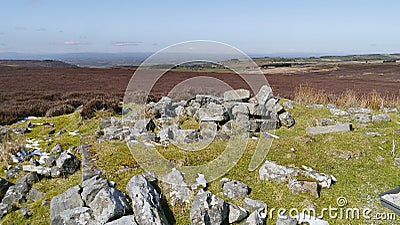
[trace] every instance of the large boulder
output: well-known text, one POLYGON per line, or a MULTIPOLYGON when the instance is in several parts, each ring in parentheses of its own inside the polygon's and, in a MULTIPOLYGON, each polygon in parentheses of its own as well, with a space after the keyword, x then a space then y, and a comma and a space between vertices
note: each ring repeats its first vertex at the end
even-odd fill
POLYGON ((124 193, 115 188, 108 187, 100 190, 93 200, 89 205, 92 211, 93 211, 93 215, 96 220, 99 224, 103 224, 107 222, 121 217, 132 211, 132 209, 124 193))
POLYGON ((90 205, 96 196, 100 191, 101 190, 106 188, 110 186, 109 185, 108 180, 105 179, 100 177, 101 176, 95 176, 91 178, 82 182, 82 194, 81 192, 82 199, 85 203, 86 205, 90 205))
POLYGON ((232 101, 248 101, 250 98, 250 91, 248 90, 243 89, 239 89, 237 90, 231 90, 224 92, 224 100, 225 102, 232 101))
POLYGON ((287 127, 288 128, 292 127, 295 123, 295 120, 294 119, 289 112, 284 112, 280 114, 279 115, 279 119, 283 125, 287 127))
POLYGON ((250 214, 244 223, 241 224, 243 225, 265 225, 265 220, 267 215, 265 214, 264 209, 259 209, 257 210, 256 210, 250 214))
POLYGON ((244 200, 244 207, 247 211, 252 212, 259 209, 264 209, 266 210, 268 206, 267 205, 267 204, 260 200, 254 200, 246 197, 244 200))
POLYGON ((65 221, 60 216, 61 213, 66 210, 70 210, 76 208, 83 207, 84 203, 82 199, 80 194, 81 192, 81 187, 79 186, 75 186, 68 189, 68 190, 63 193, 52 198, 51 202, 50 203, 50 214, 51 224, 62 224, 62 221, 65 221))
POLYGON ((168 97, 164 96, 153 106, 153 114, 156 118, 165 117, 174 117, 175 115, 175 111, 172 105, 172 99, 168 97))
POLYGON ((279 113, 283 112, 284 110, 283 106, 279 103, 279 99, 274 97, 272 98, 270 98, 265 104, 265 106, 267 110, 278 114, 279 113))
POLYGON ((71 209, 67 209, 61 212, 57 218, 57 221, 51 223, 51 224, 76 225, 83 225, 96 224, 96 222, 92 215, 92 212, 90 208, 86 207, 78 207, 71 209))
POLYGON ((210 103, 205 107, 200 108, 197 112, 196 116, 200 121, 205 122, 212 122, 212 121, 216 122, 220 122, 225 121, 227 116, 225 111, 222 105, 218 105, 214 103, 210 103))
POLYGON ((391 119, 390 115, 386 114, 376 114, 378 115, 373 115, 372 117, 372 121, 373 123, 382 122, 390 122, 391 120, 391 119))
POLYGON ((256 96, 255 97, 259 105, 264 105, 267 101, 272 95, 272 88, 268 85, 263 85, 260 89, 256 96))
POLYGON ((221 199, 211 193, 207 191, 205 192, 201 191, 194 198, 190 212, 190 220, 192 225, 214 225, 223 224, 227 222, 228 216, 228 204, 221 199))
POLYGON ((229 203, 229 210, 228 221, 231 225, 231 223, 236 223, 241 221, 246 218, 248 214, 246 210, 240 207, 233 204, 229 203))
POLYGON ((144 119, 138 120, 136 120, 134 126, 134 130, 138 132, 139 133, 143 133, 148 131, 152 131, 153 132, 156 127, 156 125, 152 119, 148 118, 144 119))
POLYGON ((0 202, 2 198, 3 198, 7 191, 9 187, 13 185, 13 184, 5 179, 1 178, 0 179, 0 202))
POLYGON ((161 202, 160 195, 148 181, 143 175, 137 175, 132 177, 126 186, 126 190, 132 201, 133 213, 138 224, 156 224, 154 225, 169 224, 166 218, 163 210, 161 206, 161 202))
POLYGON ((16 181, 15 185, 10 186, 4 195, 4 196, 1 203, 0 204, 0 219, 7 214, 18 209, 17 205, 18 205, 27 201, 28 195, 31 188, 33 184, 39 181, 39 176, 35 173, 30 173, 20 178, 16 181))
POLYGON ((307 127, 306 130, 306 134, 313 135, 325 134, 329 133, 348 132, 352 130, 352 124, 350 123, 338 123, 335 125, 323 126, 307 127))
POLYGON ((289 178, 297 176, 299 172, 298 171, 297 169, 291 168, 276 164, 275 162, 270 161, 266 160, 264 164, 260 167, 259 172, 259 176, 261 180, 273 180, 284 181, 289 179, 289 178))
POLYGON ((184 180, 184 177, 182 173, 178 170, 174 168, 171 172, 164 176, 162 180, 162 184, 164 188, 164 190, 169 199, 171 206, 178 205, 185 207, 188 206, 193 196, 193 192, 188 188, 184 180))
POLYGON ((64 172, 71 174, 72 174, 77 170, 79 169, 80 164, 80 160, 78 159, 72 154, 65 151, 64 151, 56 161, 56 163, 57 167, 61 168, 64 172))
POLYGON ((139 225, 136 221, 134 216, 132 215, 127 215, 129 216, 124 216, 116 220, 114 220, 105 224, 106 225, 139 225))
POLYGON ((247 185, 242 182, 235 180, 230 180, 230 181, 223 183, 223 191, 224 195, 228 197, 230 199, 234 199, 241 198, 247 196, 249 189, 247 185))

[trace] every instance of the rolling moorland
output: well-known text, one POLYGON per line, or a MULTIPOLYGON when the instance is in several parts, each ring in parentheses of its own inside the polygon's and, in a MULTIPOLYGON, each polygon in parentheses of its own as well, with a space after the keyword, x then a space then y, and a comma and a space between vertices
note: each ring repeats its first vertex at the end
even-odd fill
MULTIPOLYGON (((297 123, 291 128, 282 127, 274 133, 280 138, 273 141, 267 159, 282 165, 300 167, 304 165, 311 167, 317 171, 334 175, 338 181, 328 189, 320 189, 318 198, 309 193, 295 194, 290 191, 285 182, 263 181, 259 179, 258 169, 252 172, 246 171, 256 144, 254 140, 250 141, 242 158, 225 176, 246 183, 251 189, 248 197, 262 201, 272 208, 301 208, 314 207, 318 210, 324 207, 337 206, 336 198, 345 197, 349 207, 370 208, 377 213, 392 213, 382 206, 377 197, 380 193, 398 187, 400 171, 395 159, 400 157, 398 150, 400 139, 400 113, 389 112, 390 121, 383 122, 361 121, 359 117, 334 115, 327 106, 333 104, 346 111, 355 107, 370 108, 373 115, 384 113, 384 107, 400 107, 400 64, 396 62, 397 55, 387 56, 371 55, 369 56, 327 57, 304 59, 259 58, 255 60, 262 68, 275 96, 279 97, 281 102, 290 113, 297 123), (317 125, 322 118, 328 118, 336 122, 352 122, 354 130, 348 132, 313 135, 306 133, 306 128, 317 125)), ((59 144, 63 150, 89 142, 97 160, 95 166, 102 170, 105 178, 116 183, 116 187, 123 191, 132 176, 145 172, 137 162, 124 141, 114 140, 98 143, 102 118, 121 117, 121 105, 126 87, 136 67, 124 66, 105 68, 93 68, 79 67, 58 62, 11 62, 2 61, 0 65, 0 129, 15 129, 29 127, 29 123, 36 124, 29 133, 21 134, 10 133, 9 142, 27 144, 26 140, 41 140, 38 145, 44 152, 49 152, 59 144), (39 117, 20 121, 29 116, 39 117)), ((18 208, 27 207, 33 214, 29 217, 22 216, 19 209, 8 214, 1 220, 2 224, 37 224, 50 223, 50 209, 49 200, 81 182, 81 171, 73 173, 55 178, 44 177, 31 186, 44 194, 38 199, 21 202, 18 208)), ((249 87, 236 74, 224 72, 214 72, 207 68, 179 68, 170 71, 158 81, 150 93, 150 100, 157 101, 179 83, 190 78, 204 76, 217 78, 237 89, 249 87)), ((173 147, 157 149, 162 155, 178 164, 189 165, 198 165, 211 160, 223 150, 224 140, 213 143, 202 153, 187 154, 173 147)), ((170 210, 168 222, 178 224, 188 224, 190 207, 166 205, 170 210)), ((358 219, 339 218, 335 220, 326 216, 322 218, 332 224, 388 224, 397 222, 362 218, 358 219)), ((243 206, 243 199, 230 200, 223 194, 219 181, 208 183, 207 190, 227 201, 243 206)), ((8 163, 17 168, 30 163, 26 160, 16 164, 6 160, 3 151, 0 177, 6 177, 8 163)), ((212 89, 202 89, 196 91, 222 96, 224 88, 216 86, 212 89)), ((198 127, 196 121, 188 119, 181 127, 198 127)), ((170 96, 185 99, 197 90, 189 90, 179 96, 170 96)), ((15 177, 8 180, 13 182, 27 173, 20 171, 15 177)), ((277 217, 267 217, 267 224, 275 224, 277 217)), ((83 160, 79 151, 72 150, 78 159, 83 160)), ((3 147, 6 139, 2 139, 3 147)))

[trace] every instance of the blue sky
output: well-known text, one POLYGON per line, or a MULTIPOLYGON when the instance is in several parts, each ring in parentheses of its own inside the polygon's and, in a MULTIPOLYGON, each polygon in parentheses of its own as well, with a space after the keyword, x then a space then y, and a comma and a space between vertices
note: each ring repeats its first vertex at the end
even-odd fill
POLYGON ((270 54, 275 53, 329 53, 346 54, 351 53, 400 52, 400 1, 394 0, 334 0, 328 1, 324 0, 226 1, 222 0, 188 1, 169 0, 171 1, 95 0, 0 0, 0 52, 46 53, 89 52, 152 52, 178 42, 192 40, 211 40, 223 42, 234 46, 248 53, 270 54))

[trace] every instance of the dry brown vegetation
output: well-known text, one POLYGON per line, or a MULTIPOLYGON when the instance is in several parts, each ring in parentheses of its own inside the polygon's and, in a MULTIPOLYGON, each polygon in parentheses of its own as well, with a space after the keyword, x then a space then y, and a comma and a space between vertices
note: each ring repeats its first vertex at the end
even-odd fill
POLYGON ((11 155, 14 155, 24 148, 25 144, 24 141, 25 139, 21 136, 15 137, 17 138, 12 138, 8 135, 4 135, 6 136, 1 137, 0 144, 0 165, 8 165, 12 163, 12 160, 11 155))
POLYGON ((391 106, 395 106, 400 107, 400 90, 398 94, 383 94, 374 90, 368 93, 358 93, 353 90, 347 90, 342 93, 336 93, 328 92, 323 89, 317 89, 313 88, 308 85, 302 85, 295 89, 294 101, 301 102, 307 104, 334 104, 341 107, 367 107, 373 109, 379 109, 383 107, 391 106))
MULTIPOLYGON (((116 109, 116 103, 122 101, 125 91, 134 71, 128 68, 75 68, 0 66, 0 125, 10 124, 28 116, 36 116, 55 115, 71 112, 73 107, 90 104, 94 110, 84 109, 88 116, 93 115, 94 111, 101 109, 116 109)), ((287 73, 266 74, 266 77, 276 96, 293 99, 296 94, 296 99, 305 102, 317 102, 324 103, 331 102, 338 105, 348 106, 354 104, 359 106, 368 105, 378 109, 382 104, 399 105, 399 78, 400 64, 347 64, 335 66, 335 70, 324 70, 325 66, 316 66, 315 70, 309 71, 294 71, 287 73), (295 91, 301 84, 309 84, 311 91, 303 88, 295 91)), ((149 96, 134 93, 127 97, 133 100, 129 102, 149 100, 155 101, 161 97, 166 95, 178 84, 191 78, 206 77, 215 78, 235 89, 242 88, 249 89, 247 83, 236 74, 228 73, 178 71, 169 71, 154 84, 149 96)), ((200 87, 207 94, 220 94, 227 86, 221 86, 217 83, 212 86, 205 83, 199 79, 191 85, 195 87, 200 87)), ((184 88, 184 92, 169 93, 174 99, 185 99, 193 96, 193 90, 184 88)), ((154 81, 150 79, 143 79, 143 83, 154 81)), ((252 79, 255 75, 248 75, 252 79)))

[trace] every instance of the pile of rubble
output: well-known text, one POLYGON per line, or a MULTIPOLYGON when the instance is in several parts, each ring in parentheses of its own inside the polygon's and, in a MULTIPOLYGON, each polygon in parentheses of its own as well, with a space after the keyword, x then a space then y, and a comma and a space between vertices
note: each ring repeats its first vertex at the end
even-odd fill
POLYGON ((6 179, 17 177, 20 172, 20 164, 22 164, 22 171, 29 172, 27 174, 17 180, 15 184, 10 183, 5 179, 0 178, 0 219, 10 212, 20 209, 21 212, 25 216, 30 216, 31 212, 27 209, 21 208, 18 206, 28 200, 36 201, 45 195, 35 188, 31 189, 33 184, 37 182, 44 177, 49 178, 59 177, 63 175, 72 174, 79 170, 80 166, 80 160, 70 151, 64 151, 60 145, 56 145, 52 150, 50 154, 42 154, 39 160, 34 159, 39 155, 31 154, 22 154, 20 151, 18 164, 13 167, 11 165, 6 171, 6 179))
POLYGON ((131 141, 133 143, 137 141, 165 143, 175 142, 184 143, 191 143, 211 140, 216 137, 225 139, 236 132, 241 131, 252 133, 273 130, 282 126, 291 127, 296 123, 290 113, 286 111, 280 103, 278 98, 272 96, 272 89, 268 86, 263 86, 255 96, 251 97, 250 91, 242 89, 227 91, 224 94, 223 98, 210 95, 197 95, 193 98, 186 101, 174 102, 170 97, 163 97, 157 102, 152 102, 148 103, 143 111, 148 113, 147 117, 134 112, 130 115, 126 115, 124 119, 112 118, 101 119, 100 124, 101 131, 97 132, 102 136, 97 140, 100 142, 115 139, 131 141), (181 129, 181 122, 189 120, 194 117, 198 124, 198 128, 194 129, 181 129), (142 116, 142 119, 137 118, 142 116))

